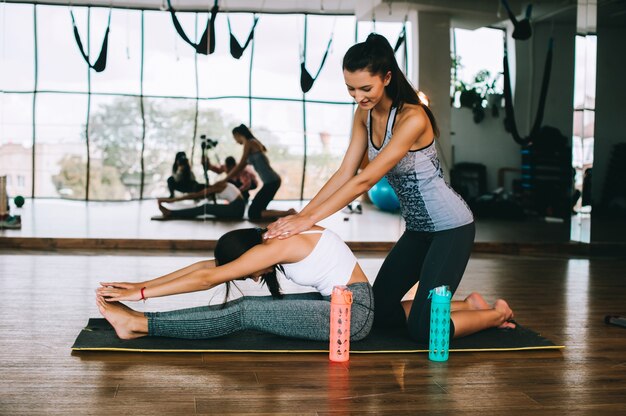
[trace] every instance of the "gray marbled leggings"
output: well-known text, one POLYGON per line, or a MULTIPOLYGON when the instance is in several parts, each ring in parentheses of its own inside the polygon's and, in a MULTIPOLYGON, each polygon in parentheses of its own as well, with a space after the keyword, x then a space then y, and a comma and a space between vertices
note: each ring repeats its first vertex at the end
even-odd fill
MULTIPOLYGON (((274 299, 270 296, 245 296, 222 305, 204 306, 166 312, 150 312, 144 313, 148 320, 148 332, 150 336, 160 336, 193 339, 204 339, 218 337, 242 330, 252 329, 287 337, 313 340, 328 341, 330 330, 330 296, 324 297, 320 293, 287 294, 281 299, 274 299)), ((351 313, 351 340, 359 340, 367 336, 373 324, 374 308, 372 289, 368 283, 356 283, 348 286, 353 293, 353 301, 351 313)))

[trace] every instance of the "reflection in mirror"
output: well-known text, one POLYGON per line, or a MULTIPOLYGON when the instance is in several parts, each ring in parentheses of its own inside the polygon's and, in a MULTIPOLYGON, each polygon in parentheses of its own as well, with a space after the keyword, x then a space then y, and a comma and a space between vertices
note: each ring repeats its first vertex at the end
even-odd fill
POLYGON ((453 167, 450 176, 451 186, 466 199, 477 219, 477 241, 522 243, 545 242, 568 242, 570 237, 572 175, 570 139, 572 122, 572 107, 563 106, 563 100, 573 95, 573 41, 575 33, 575 10, 569 6, 546 12, 540 10, 533 18, 533 36, 523 41, 512 39, 512 26, 506 22, 498 24, 501 29, 483 28, 470 31, 454 29, 452 51, 451 122, 453 153, 453 167), (504 57, 506 53, 509 70, 508 79, 511 92, 509 109, 504 106, 504 57))
POLYGON ((575 64, 574 109, 572 145, 572 163, 574 179, 574 187, 572 199, 572 217, 571 240, 590 243, 591 181, 593 169, 594 132, 595 122, 595 102, 596 84, 597 4, 595 0, 579 0, 577 10, 577 31, 575 45, 575 64))

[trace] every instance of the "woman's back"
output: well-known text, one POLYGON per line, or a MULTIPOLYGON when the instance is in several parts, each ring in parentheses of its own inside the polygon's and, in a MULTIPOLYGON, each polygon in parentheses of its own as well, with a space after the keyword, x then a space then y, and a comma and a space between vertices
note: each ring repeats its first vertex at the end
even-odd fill
POLYGON ((305 231, 294 238, 302 239, 307 238, 309 234, 321 234, 311 251, 302 260, 292 263, 282 263, 284 271, 286 277, 299 285, 315 287, 323 296, 330 296, 334 285, 346 285, 350 279, 357 263, 357 259, 343 240, 335 233, 329 229, 305 231))
POLYGON ((280 181, 280 177, 272 168, 266 155, 264 151, 258 149, 258 147, 254 146, 248 156, 247 162, 252 165, 264 184, 280 181))

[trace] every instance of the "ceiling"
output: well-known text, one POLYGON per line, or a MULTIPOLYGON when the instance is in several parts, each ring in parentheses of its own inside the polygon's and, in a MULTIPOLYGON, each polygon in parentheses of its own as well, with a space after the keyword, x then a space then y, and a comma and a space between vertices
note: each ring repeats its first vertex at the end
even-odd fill
MULTIPOLYGON (((508 19, 506 12, 501 6, 500 0, 406 0, 402 1, 386 0, 218 0, 221 11, 239 11, 277 13, 307 13, 356 15, 359 20, 371 20, 373 16, 378 21, 402 21, 409 10, 449 14, 452 26, 469 29, 487 26, 500 26, 508 19)), ((559 19, 570 20, 574 16, 578 0, 507 0, 516 15, 521 16, 527 4, 533 3, 532 21, 537 21, 548 19, 559 19)), ((166 10, 166 0, 4 0, 10 2, 84 5, 155 10, 166 10)), ((610 9, 606 16, 610 15, 613 22, 623 22, 626 18, 626 0, 590 0, 598 3, 600 8, 610 9)), ((207 11, 212 7, 214 0, 171 0, 175 9, 183 11, 207 11)))

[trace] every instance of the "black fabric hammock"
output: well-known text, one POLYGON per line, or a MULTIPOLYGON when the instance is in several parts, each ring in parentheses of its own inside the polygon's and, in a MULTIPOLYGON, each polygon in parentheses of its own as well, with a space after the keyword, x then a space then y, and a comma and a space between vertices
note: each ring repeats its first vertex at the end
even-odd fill
POLYGON ((532 4, 528 5, 525 12, 525 18, 519 22, 516 17, 512 11, 508 3, 508 0, 501 0, 502 4, 506 10, 509 17, 514 26, 514 30, 512 34, 512 38, 519 40, 525 40, 530 38, 532 34, 532 29, 530 23, 530 18, 532 11, 532 4))
POLYGON ((327 45, 327 46, 318 70, 315 76, 313 78, 306 68, 306 43, 307 21, 307 17, 305 14, 305 30, 304 28, 305 36, 304 49, 303 49, 301 65, 301 73, 300 82, 303 93, 307 93, 312 87, 315 81, 321 72, 322 69, 328 56, 333 39, 334 35, 332 32, 327 45))
POLYGON ((74 15, 72 10, 70 8, 70 12, 73 28, 74 36, 78 46, 81 54, 87 63, 89 67, 93 69, 97 72, 102 72, 106 67, 107 60, 108 42, 108 37, 110 29, 111 15, 111 8, 109 11, 107 26, 104 37, 100 53, 94 64, 91 64, 89 55, 85 52, 84 48, 76 23, 74 15))
POLYGON ((254 37, 254 31, 259 19, 256 15, 254 18, 253 24, 247 39, 244 45, 242 47, 234 35, 231 28, 230 16, 227 16, 228 27, 229 31, 230 39, 230 51, 232 58, 239 59, 243 54, 254 37))
POLYGON ((210 15, 207 22, 207 25, 199 43, 195 43, 191 41, 184 31, 179 21, 176 16, 176 12, 171 4, 171 0, 167 0, 168 8, 170 12, 174 26, 177 32, 185 42, 194 47, 197 53, 205 55, 212 54, 215 50, 215 23, 216 17, 219 11, 218 0, 215 0, 214 5, 210 11, 210 15))
POLYGON ((505 129, 512 134, 515 141, 522 146, 526 146, 532 143, 540 131, 545 109, 545 105, 548 89, 551 72, 553 52, 553 39, 550 37, 547 53, 537 112, 534 123, 529 136, 522 138, 518 131, 515 119, 510 81, 510 76, 507 53, 505 52, 503 61, 504 71, 504 87, 505 109, 506 118, 505 119, 505 129))
POLYGON ((406 49, 406 22, 405 22, 400 33, 396 43, 394 47, 394 53, 398 53, 397 52, 404 43, 406 49))

